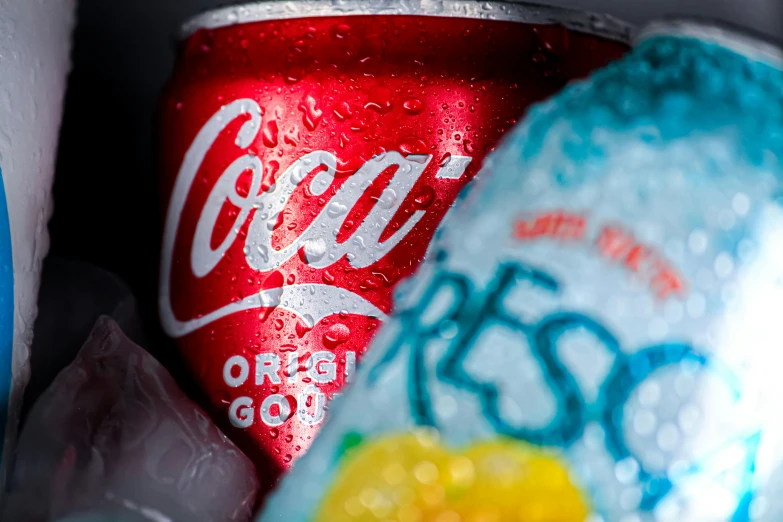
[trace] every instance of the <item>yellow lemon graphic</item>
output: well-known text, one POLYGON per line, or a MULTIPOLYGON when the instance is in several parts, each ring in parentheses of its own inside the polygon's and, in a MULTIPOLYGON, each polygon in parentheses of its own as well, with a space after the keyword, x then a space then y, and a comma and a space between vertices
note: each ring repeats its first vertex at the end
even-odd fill
POLYGON ((571 481, 567 468, 555 455, 519 441, 501 439, 477 444, 462 452, 450 451, 441 445, 436 433, 426 431, 381 439, 360 445, 347 454, 315 518, 319 522, 584 522, 590 512, 584 495, 571 481))

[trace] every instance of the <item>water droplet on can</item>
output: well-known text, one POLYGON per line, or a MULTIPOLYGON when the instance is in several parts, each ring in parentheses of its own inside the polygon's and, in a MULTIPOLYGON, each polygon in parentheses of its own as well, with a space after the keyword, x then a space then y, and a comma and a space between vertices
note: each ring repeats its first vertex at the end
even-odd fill
POLYGON ((341 323, 334 324, 323 334, 323 344, 329 349, 333 350, 348 339, 350 335, 350 329, 345 325, 341 323))
POLYGON ((390 188, 386 188, 382 193, 378 199, 378 204, 381 208, 386 209, 392 209, 397 201, 397 195, 395 191, 390 188))
POLYGON ((336 218, 347 213, 349 209, 344 205, 337 201, 333 201, 327 208, 327 212, 328 216, 332 218, 336 218))
POLYGON ((305 241, 303 249, 306 263, 314 263, 322 259, 326 253, 326 244, 323 238, 316 238, 314 239, 309 239, 305 241))
POLYGON ((427 186, 422 188, 415 198, 414 201, 418 207, 423 208, 429 207, 432 203, 436 196, 436 191, 431 187, 427 186))
POLYGON ((417 115, 421 113, 423 109, 423 104, 419 99, 415 98, 409 98, 403 103, 403 107, 406 113, 412 116, 417 115))

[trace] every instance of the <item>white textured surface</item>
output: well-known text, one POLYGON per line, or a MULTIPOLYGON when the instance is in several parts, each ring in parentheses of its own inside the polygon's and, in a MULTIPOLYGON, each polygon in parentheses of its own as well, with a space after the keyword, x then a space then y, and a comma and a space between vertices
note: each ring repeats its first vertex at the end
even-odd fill
MULTIPOLYGON (((23 389, 29 378, 29 348, 32 338, 41 265, 49 245, 47 223, 52 210, 51 189, 65 80, 69 68, 70 34, 73 23, 74 0, 0 0, 0 163, 8 207, 12 241, 14 272, 14 340, 13 377, 3 463, 7 462, 14 443, 23 389)), ((6 478, 2 466, 0 470, 0 487, 6 478)))

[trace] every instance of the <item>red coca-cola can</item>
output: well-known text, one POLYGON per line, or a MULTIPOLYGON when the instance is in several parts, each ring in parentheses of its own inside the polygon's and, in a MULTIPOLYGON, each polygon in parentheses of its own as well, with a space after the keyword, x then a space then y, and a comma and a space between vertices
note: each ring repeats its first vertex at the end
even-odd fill
POLYGON ((162 100, 160 126, 163 195, 166 205, 160 288, 160 312, 164 330, 177 341, 190 370, 234 439, 254 458, 269 483, 307 449, 324 420, 328 402, 350 379, 377 329, 393 308, 392 292, 399 281, 411 275, 424 256, 435 231, 463 187, 477 174, 484 158, 529 106, 627 51, 630 27, 608 17, 513 2, 449 0, 328 1, 268 2, 223 9, 199 16, 185 25, 176 68, 162 100))

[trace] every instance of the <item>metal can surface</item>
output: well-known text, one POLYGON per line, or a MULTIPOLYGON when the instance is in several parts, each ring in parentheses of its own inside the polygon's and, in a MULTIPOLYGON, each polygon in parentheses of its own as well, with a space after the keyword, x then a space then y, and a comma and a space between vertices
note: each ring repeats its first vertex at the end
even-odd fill
POLYGON ((532 110, 487 163, 486 173, 444 226, 431 255, 405 289, 394 318, 380 331, 352 388, 339 402, 315 444, 281 485, 262 520, 319 521, 358 520, 438 520, 679 521, 775 521, 783 519, 783 433, 780 422, 783 388, 777 363, 781 339, 777 326, 783 303, 783 57, 780 48, 740 32, 700 21, 677 20, 650 25, 631 54, 532 110))
POLYGON ((534 101, 546 98, 571 80, 624 54, 629 28, 612 19, 516 3, 447 1, 356 2, 270 2, 217 11, 187 23, 176 70, 162 102, 161 132, 162 180, 167 207, 161 272, 160 305, 163 327, 176 339, 193 374, 234 438, 272 479, 307 449, 323 420, 327 402, 351 377, 379 324, 392 310, 392 288, 411 273, 425 255, 433 233, 461 189, 475 176, 486 154, 534 101))
POLYGON ((74 0, 54 0, 45 2, 31 2, 27 0, 0 0, 0 150, 0 492, 5 491, 4 485, 15 443, 24 389, 29 379, 31 347, 42 261, 49 248, 47 224, 52 210, 51 190, 66 78, 70 67, 70 40, 74 17, 74 0))

